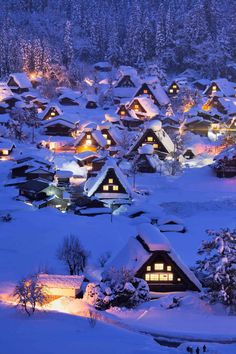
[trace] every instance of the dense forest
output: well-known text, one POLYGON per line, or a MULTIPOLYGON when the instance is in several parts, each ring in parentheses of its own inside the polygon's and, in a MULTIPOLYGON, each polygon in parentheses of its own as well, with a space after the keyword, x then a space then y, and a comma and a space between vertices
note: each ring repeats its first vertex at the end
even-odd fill
POLYGON ((235 19, 236 7, 236 0, 230 0, 221 1, 215 0, 47 0, 9 0, 1 2, 0 13, 0 76, 4 77, 9 72, 22 70, 39 72, 44 71, 53 63, 63 66, 75 75, 77 69, 81 62, 91 63, 105 59, 116 65, 125 64, 141 67, 150 61, 155 63, 162 69, 168 72, 182 71, 187 68, 192 68, 201 72, 203 76, 214 77, 225 74, 226 63, 236 61, 236 23, 235 19))

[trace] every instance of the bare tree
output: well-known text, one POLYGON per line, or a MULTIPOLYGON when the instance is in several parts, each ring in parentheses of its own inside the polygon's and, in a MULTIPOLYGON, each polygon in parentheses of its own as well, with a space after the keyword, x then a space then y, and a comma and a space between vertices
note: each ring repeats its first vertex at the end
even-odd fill
POLYGON ((47 300, 47 296, 43 289, 43 286, 40 284, 38 282, 37 276, 33 275, 35 276, 28 277, 30 278, 21 279, 16 286, 13 294, 17 301, 19 307, 20 306, 28 315, 28 316, 32 315, 35 311, 37 305, 42 306, 45 302, 47 300))
POLYGON ((108 251, 100 255, 100 257, 98 259, 98 263, 101 268, 103 268, 110 258, 111 257, 111 253, 108 251))
POLYGON ((72 234, 64 238, 64 240, 62 244, 59 248, 57 252, 57 258, 65 264, 68 269, 70 275, 77 275, 84 271, 85 268, 87 264, 88 255, 89 255, 87 251, 83 248, 80 242, 80 240, 74 235, 72 234))

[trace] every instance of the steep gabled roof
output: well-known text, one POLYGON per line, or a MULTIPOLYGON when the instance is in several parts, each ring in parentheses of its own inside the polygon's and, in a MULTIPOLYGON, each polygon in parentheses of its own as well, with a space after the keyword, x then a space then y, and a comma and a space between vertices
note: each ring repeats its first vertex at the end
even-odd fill
MULTIPOLYGON (((101 132, 102 131, 97 130, 93 130, 89 131, 88 129, 88 131, 95 140, 99 146, 104 147, 105 147, 107 143, 105 138, 103 136, 101 132)), ((80 133, 76 139, 74 145, 77 146, 86 135, 86 132, 84 131, 80 133)))
POLYGON ((84 187, 86 192, 89 197, 93 195, 104 180, 109 170, 112 169, 123 187, 128 195, 131 195, 132 193, 131 187, 128 183, 127 179, 115 162, 113 159, 108 159, 107 161, 102 168, 95 177, 90 177, 86 182, 84 187))
POLYGON ((68 276, 70 275, 65 275, 45 274, 38 274, 37 277, 38 282, 42 285, 50 288, 54 288, 75 289, 80 289, 84 280, 84 276, 82 275, 80 276, 76 275, 68 276))
POLYGON ((208 86, 204 92, 204 94, 206 93, 208 89, 209 89, 211 85, 216 84, 221 92, 222 92, 224 96, 234 96, 236 92, 235 89, 236 83, 231 82, 229 81, 225 78, 221 78, 219 79, 213 80, 210 85, 210 86, 208 86))
MULTIPOLYGON (((147 113, 140 112, 138 110, 138 113, 144 115, 148 115, 149 117, 153 117, 160 114, 158 107, 153 103, 152 99, 144 95, 141 95, 143 96, 134 97, 130 103, 128 108, 130 109, 133 103, 133 102, 137 100, 142 107, 143 107, 146 112, 147 113)), ((137 113, 136 111, 134 112, 137 113)))
POLYGON ((44 122, 43 125, 45 127, 52 126, 56 124, 60 124, 68 127, 69 128, 73 128, 74 126, 74 124, 73 123, 69 121, 62 117, 65 117, 63 116, 56 116, 56 117, 51 119, 44 122))
POLYGON ((9 75, 9 81, 11 78, 15 81, 19 88, 25 89, 26 88, 32 88, 32 85, 30 81, 25 73, 14 73, 9 75))

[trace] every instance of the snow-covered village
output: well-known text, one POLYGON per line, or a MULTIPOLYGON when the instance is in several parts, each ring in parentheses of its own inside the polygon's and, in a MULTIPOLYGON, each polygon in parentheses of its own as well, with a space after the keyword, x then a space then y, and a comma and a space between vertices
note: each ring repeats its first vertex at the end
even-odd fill
POLYGON ((236 41, 236 0, 89 0, 9 0, 1 2, 0 13, 0 309, 0 354, 112 354, 182 354, 187 353, 236 354, 236 41))

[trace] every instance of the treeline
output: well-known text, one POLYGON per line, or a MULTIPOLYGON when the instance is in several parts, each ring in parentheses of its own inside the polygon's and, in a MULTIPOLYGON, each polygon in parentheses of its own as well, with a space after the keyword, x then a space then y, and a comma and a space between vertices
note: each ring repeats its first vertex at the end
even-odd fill
POLYGON ((44 71, 46 67, 52 63, 63 65, 73 72, 81 61, 92 62, 105 59, 115 64, 126 64, 141 67, 148 61, 154 61, 163 69, 167 71, 180 71, 188 67, 198 70, 204 75, 210 77, 224 75, 226 62, 236 60, 236 39, 235 35, 236 23, 234 16, 236 12, 236 4, 235 0, 220 1, 216 0, 73 0, 9 0, 2 2, 0 10, 0 76, 2 77, 11 71, 15 71, 23 69, 27 71, 44 71))

